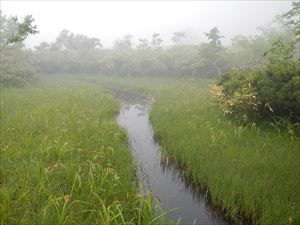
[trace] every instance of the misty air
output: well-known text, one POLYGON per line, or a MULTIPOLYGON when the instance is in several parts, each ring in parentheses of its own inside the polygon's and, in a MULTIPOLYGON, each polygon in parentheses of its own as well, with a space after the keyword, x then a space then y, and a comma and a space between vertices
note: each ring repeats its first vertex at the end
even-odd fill
POLYGON ((300 1, 64 1, 14 1, 2 0, 1 4, 0 25, 0 219, 1 225, 196 225, 300 225, 300 1))

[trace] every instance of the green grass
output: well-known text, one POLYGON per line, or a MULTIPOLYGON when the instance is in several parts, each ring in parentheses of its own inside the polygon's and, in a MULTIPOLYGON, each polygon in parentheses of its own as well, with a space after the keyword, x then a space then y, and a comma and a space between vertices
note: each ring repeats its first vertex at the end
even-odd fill
POLYGON ((276 224, 300 224, 300 137, 291 136, 287 130, 259 125, 255 127, 242 127, 235 124, 222 114, 208 90, 208 86, 212 81, 174 79, 124 78, 116 80, 101 76, 78 76, 74 77, 57 75, 42 79, 39 85, 44 88, 10 89, 3 90, 1 102, 0 203, 0 220, 2 225, 13 224, 149 224, 164 223, 158 219, 150 197, 143 197, 138 192, 134 173, 135 165, 128 150, 126 133, 115 124, 115 117, 119 106, 113 98, 98 90, 100 86, 107 88, 128 88, 150 93, 154 98, 151 115, 155 133, 163 146, 164 155, 185 169, 185 174, 196 185, 209 189, 212 201, 232 220, 240 221, 242 216, 262 225, 276 224))
POLYGON ((186 175, 197 185, 209 189, 212 201, 219 208, 232 220, 240 224, 244 218, 249 219, 254 223, 264 225, 275 224, 300 224, 300 137, 291 136, 288 130, 277 127, 272 127, 259 124, 254 127, 249 126, 243 127, 234 123, 224 116, 214 101, 208 87, 214 81, 189 79, 190 80, 178 79, 123 78, 119 79, 91 76, 86 79, 108 87, 119 87, 133 89, 150 93, 155 98, 152 106, 151 117, 156 135, 160 140, 164 148, 164 155, 170 158, 180 166, 184 167, 186 175))
POLYGON ((71 88, 55 87, 16 89, 3 89, 1 95, 1 115, 0 174, 0 225, 7 225, 42 225, 48 225, 89 224, 153 224, 162 223, 150 197, 140 196, 135 175, 135 164, 129 151, 126 133, 118 127, 115 121, 115 116, 119 109, 118 103, 111 97, 91 85, 83 85, 71 88))
POLYGON ((286 225, 292 220, 292 224, 300 224, 300 142, 299 137, 291 137, 287 131, 266 128, 262 126, 252 127, 241 127, 232 123, 223 115, 215 104, 209 92, 207 83, 194 85, 189 84, 181 85, 175 85, 155 93, 155 99, 152 106, 151 117, 155 132, 164 147, 164 153, 179 165, 185 168, 186 175, 195 183, 209 189, 213 203, 225 211, 227 216, 236 221, 241 221, 240 214, 245 218, 251 218, 255 223, 268 225, 279 224, 286 225))

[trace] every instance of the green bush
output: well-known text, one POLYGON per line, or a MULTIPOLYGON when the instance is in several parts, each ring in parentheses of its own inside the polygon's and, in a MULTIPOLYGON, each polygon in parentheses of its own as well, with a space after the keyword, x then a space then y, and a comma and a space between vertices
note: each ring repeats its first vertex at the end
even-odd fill
POLYGON ((233 117, 239 121, 247 122, 256 120, 258 115, 258 107, 262 104, 258 100, 257 102, 256 93, 253 89, 249 83, 249 86, 241 88, 230 95, 226 93, 222 85, 212 85, 211 90, 215 96, 218 104, 224 113, 229 115, 233 117))
POLYGON ((266 119, 278 117, 284 117, 294 122, 298 122, 300 119, 300 66, 298 62, 291 61, 284 64, 276 64, 267 66, 264 70, 243 72, 239 71, 235 71, 224 74, 220 79, 217 84, 212 90, 216 95, 218 103, 224 112, 242 120, 249 120, 266 119), (219 87, 219 93, 216 92, 216 87, 219 87))
POLYGON ((14 67, 3 64, 3 67, 1 75, 1 86, 6 87, 22 87, 26 85, 26 84, 30 84, 37 80, 37 76, 34 70, 30 67, 22 65, 18 65, 14 67))
POLYGON ((1 87, 22 87, 28 84, 30 84, 36 81, 38 77, 36 71, 26 60, 24 56, 21 51, 20 49, 19 51, 13 52, 14 51, 9 52, 5 52, 0 56, 2 56, 1 69, 1 75, 0 73, 1 78, 0 81, 1 87))

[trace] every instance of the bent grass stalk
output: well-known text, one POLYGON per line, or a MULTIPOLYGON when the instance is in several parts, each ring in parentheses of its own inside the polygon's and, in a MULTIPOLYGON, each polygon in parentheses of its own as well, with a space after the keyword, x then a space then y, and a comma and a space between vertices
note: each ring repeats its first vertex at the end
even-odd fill
POLYGON ((226 118, 218 108, 209 93, 208 87, 205 83, 196 85, 185 83, 181 85, 173 85, 155 92, 155 98, 150 117, 156 134, 164 148, 164 154, 172 156, 175 162, 184 167, 187 176, 199 186, 208 186, 212 201, 216 205, 232 220, 239 223, 244 219, 251 219, 254 224, 300 224, 300 165, 299 161, 300 155, 300 139, 292 134, 287 130, 272 129, 261 124, 254 126, 238 126, 226 118))
POLYGON ((137 198, 139 191, 135 181, 135 165, 128 147, 126 132, 119 128, 115 121, 115 116, 118 111, 119 106, 115 100, 93 86, 80 85, 73 87, 52 87, 17 89, 2 89, 1 109, 0 180, 0 225, 17 224, 24 225, 40 224, 49 225, 58 224, 62 225, 75 224, 164 224, 157 216, 158 211, 148 198, 137 198))

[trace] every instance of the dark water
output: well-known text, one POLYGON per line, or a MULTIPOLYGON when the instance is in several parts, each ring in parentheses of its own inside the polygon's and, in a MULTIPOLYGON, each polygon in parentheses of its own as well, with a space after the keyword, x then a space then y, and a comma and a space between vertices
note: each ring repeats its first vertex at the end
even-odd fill
POLYGON ((139 179, 143 184, 144 192, 151 191, 160 204, 163 210, 176 209, 170 212, 170 217, 174 225, 180 218, 180 224, 189 224, 214 225, 228 225, 209 205, 206 197, 190 185, 184 177, 182 172, 175 167, 172 163, 166 163, 162 160, 160 144, 155 141, 152 127, 149 120, 149 115, 150 99, 144 96, 130 93, 123 93, 118 93, 118 97, 122 104, 122 107, 117 119, 120 126, 126 129, 130 139, 130 143, 135 159, 139 165, 137 174, 139 179))

